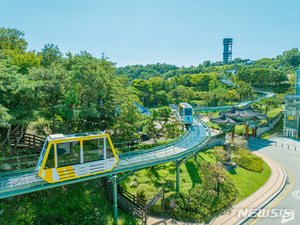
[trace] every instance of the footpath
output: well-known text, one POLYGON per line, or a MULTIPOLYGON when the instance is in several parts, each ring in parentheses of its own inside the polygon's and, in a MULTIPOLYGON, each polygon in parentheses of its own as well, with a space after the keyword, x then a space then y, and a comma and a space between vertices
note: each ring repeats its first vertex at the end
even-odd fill
MULTIPOLYGON (((241 201, 227 210, 217 217, 212 220, 208 225, 229 225, 238 224, 245 219, 239 211, 243 209, 247 209, 247 210, 260 208, 264 206, 270 198, 271 198, 282 189, 286 180, 286 175, 282 168, 275 162, 266 156, 258 152, 252 152, 255 154, 263 158, 263 159, 269 166, 272 172, 267 182, 260 188, 255 192, 245 199, 241 201)), ((171 225, 178 224, 176 225, 193 224, 201 224, 199 223, 192 223, 179 221, 172 219, 166 218, 152 217, 150 216, 146 224, 159 225, 171 225)))

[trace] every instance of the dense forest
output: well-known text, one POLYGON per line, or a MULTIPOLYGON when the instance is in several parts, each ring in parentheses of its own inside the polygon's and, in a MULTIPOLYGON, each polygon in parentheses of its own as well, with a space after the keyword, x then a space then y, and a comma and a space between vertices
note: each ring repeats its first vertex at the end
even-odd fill
MULTIPOLYGON (((180 102, 189 102, 194 105, 212 106, 216 106, 221 104, 242 101, 253 97, 252 86, 259 88, 265 88, 270 89, 279 94, 287 94, 293 92, 293 82, 287 82, 288 80, 287 72, 280 69, 260 68, 256 68, 245 66, 238 70, 223 70, 229 65, 225 65, 216 72, 216 68, 209 72, 209 71, 197 73, 178 75, 171 77, 166 80, 161 77, 152 77, 147 80, 141 78, 132 80, 130 84, 130 88, 132 92, 138 95, 139 99, 145 106, 150 107, 164 106, 170 104, 177 104, 180 102), (219 80, 223 78, 230 79, 237 85, 234 86, 227 86, 219 80)), ((294 72, 292 69, 291 76, 291 81, 294 77, 294 72)))
MULTIPOLYGON (((75 54, 68 52, 65 57, 55 44, 46 44, 40 52, 27 51, 28 44, 24 38, 24 33, 16 29, 2 28, 0 32, 0 130, 1 137, 0 154, 12 156, 16 153, 16 148, 10 145, 10 137, 16 130, 29 131, 45 136, 54 133, 76 133, 100 130, 109 132, 116 142, 129 141, 140 138, 141 133, 145 132, 154 135, 163 130, 155 128, 154 122, 168 121, 170 114, 170 109, 158 109, 150 116, 143 116, 136 109, 134 103, 139 98, 129 89, 125 87, 129 80, 124 76, 115 76, 115 65, 104 57, 98 59, 85 51, 75 54)), ((163 126, 164 132, 170 136, 178 135, 177 123, 170 123, 167 127, 163 126)))
POLYGON ((293 48, 274 58, 265 58, 254 61, 247 59, 236 58, 227 64, 220 62, 215 62, 205 61, 196 67, 178 67, 174 65, 163 64, 135 65, 116 68, 115 74, 125 76, 131 81, 130 85, 133 93, 137 94, 141 102, 148 107, 154 107, 183 102, 189 102, 195 105, 213 106, 242 100, 252 97, 251 86, 271 90, 279 94, 286 94, 293 93, 295 70, 300 68, 300 53, 297 48, 293 48), (220 79, 226 77, 237 84, 233 87, 228 87, 221 83, 220 79))
POLYGON ((166 79, 176 76, 181 76, 187 74, 209 73, 214 72, 225 72, 231 70, 239 70, 243 68, 251 69, 256 68, 264 68, 272 70, 278 69, 286 74, 293 73, 295 69, 299 68, 300 60, 300 53, 297 48, 293 48, 293 49, 286 51, 281 55, 276 56, 276 58, 264 58, 254 61, 247 59, 236 58, 228 63, 229 64, 224 64, 219 61, 217 62, 205 61, 197 66, 183 67, 178 67, 174 65, 162 64, 159 63, 155 64, 149 64, 145 66, 141 65, 135 65, 116 68, 116 75, 123 75, 128 76, 129 80, 138 79, 149 79, 155 77, 160 77, 166 79))
POLYGON ((181 102, 188 102, 195 106, 214 106, 226 104, 233 104, 240 101, 256 97, 252 91, 252 86, 268 88, 283 95, 293 92, 294 72, 299 67, 300 59, 300 52, 295 48, 284 53, 272 59, 264 58, 253 62, 248 59, 236 58, 228 64, 206 61, 196 67, 181 68, 174 65, 160 64, 142 66, 137 65, 118 68, 103 54, 100 59, 94 57, 89 53, 85 51, 75 54, 68 52, 63 54, 55 44, 47 44, 39 51, 31 51, 27 49, 28 44, 24 37, 25 33, 16 29, 0 28, 0 125, 1 143, 0 148, 2 154, 13 156, 15 149, 10 146, 9 136, 17 130, 29 130, 43 136, 53 133, 74 133, 101 130, 105 130, 110 133, 115 141, 129 141, 140 138, 142 132, 150 134, 154 137, 161 131, 173 137, 180 133, 175 124, 163 126, 163 130, 155 128, 155 122, 162 124, 169 122, 170 109, 159 109, 149 117, 140 114, 136 109, 134 101, 150 108, 162 107, 181 102), (235 86, 227 86, 220 81, 223 78, 230 79, 235 82, 235 86))

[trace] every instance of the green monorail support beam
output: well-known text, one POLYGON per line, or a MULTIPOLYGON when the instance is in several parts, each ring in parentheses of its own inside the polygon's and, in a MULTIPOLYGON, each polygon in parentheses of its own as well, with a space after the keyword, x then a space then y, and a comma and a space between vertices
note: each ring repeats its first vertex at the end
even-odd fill
POLYGON ((114 175, 110 177, 109 178, 113 185, 113 202, 114 214, 114 218, 116 222, 118 219, 117 203, 117 192, 118 176, 116 175, 114 175))
POLYGON ((172 162, 176 165, 176 192, 179 193, 179 188, 180 174, 180 167, 181 163, 180 165, 181 160, 177 160, 172 162))
POLYGON ((118 184, 129 176, 138 171, 139 170, 131 170, 130 172, 125 175, 121 178, 120 177, 117 181, 117 185, 118 184))
POLYGON ((119 179, 117 175, 108 176, 109 180, 112 182, 113 186, 113 202, 114 214, 114 218, 116 222, 118 220, 118 216, 117 205, 118 207, 117 200, 117 185, 126 178, 138 170, 131 170, 131 171, 121 178, 119 179))

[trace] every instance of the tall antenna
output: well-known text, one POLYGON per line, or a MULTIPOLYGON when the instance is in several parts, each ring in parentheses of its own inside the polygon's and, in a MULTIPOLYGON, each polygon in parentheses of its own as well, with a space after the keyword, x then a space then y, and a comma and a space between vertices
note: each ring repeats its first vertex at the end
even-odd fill
POLYGON ((223 41, 224 50, 223 53, 223 63, 227 63, 232 60, 232 51, 233 39, 231 38, 224 38, 223 41))

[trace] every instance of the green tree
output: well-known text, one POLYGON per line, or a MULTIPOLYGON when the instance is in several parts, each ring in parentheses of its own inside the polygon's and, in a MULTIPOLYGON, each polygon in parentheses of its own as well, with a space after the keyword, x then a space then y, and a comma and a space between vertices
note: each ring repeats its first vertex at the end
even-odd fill
POLYGON ((116 122, 113 128, 114 132, 114 138, 121 142, 126 141, 132 141, 140 138, 138 131, 139 126, 138 125, 142 118, 142 116, 139 111, 136 110, 137 107, 134 104, 134 96, 131 96, 131 98, 128 98, 126 102, 123 102, 121 106, 117 117, 116 122))
POLYGON ((298 67, 300 63, 300 53, 298 49, 299 48, 294 48, 292 49, 284 52, 283 55, 284 60, 290 65, 294 67, 298 67))
POLYGON ((261 104, 265 106, 265 111, 266 109, 265 113, 267 116, 268 109, 272 107, 279 107, 279 106, 281 103, 282 102, 278 99, 274 97, 270 97, 272 98, 263 98, 259 101, 261 101, 261 104))
POLYGON ((277 70, 271 70, 270 73, 271 81, 272 81, 276 84, 280 84, 280 83, 288 80, 287 76, 283 71, 277 70))
POLYGON ((211 92, 219 86, 219 81, 216 79, 214 79, 210 81, 209 84, 209 91, 211 92))
POLYGON ((9 125, 9 121, 11 120, 11 116, 8 112, 9 110, 1 105, 0 106, 0 127, 8 127, 9 125))
POLYGON ((16 29, 6 28, 0 28, 0 50, 13 50, 19 53, 24 53, 26 49, 28 44, 25 40, 24 37, 25 33, 20 31, 16 29))
POLYGON ((58 63, 63 61, 62 57, 63 55, 59 49, 57 45, 56 46, 52 43, 50 44, 44 45, 44 47, 41 52, 37 53, 39 54, 37 55, 41 57, 41 65, 45 67, 50 66, 51 63, 58 62, 58 63))
POLYGON ((32 68, 41 66, 40 65, 40 57, 38 57, 35 53, 35 51, 29 52, 20 53, 16 51, 8 51, 8 54, 11 59, 12 59, 10 64, 18 66, 18 72, 24 74, 28 74, 28 71, 32 68))
POLYGON ((139 91, 139 95, 143 104, 148 105, 150 105, 150 100, 152 92, 151 91, 151 87, 149 83, 147 81, 139 79, 137 79, 132 81, 131 86, 138 90, 139 91))
POLYGON ((251 97, 253 93, 252 92, 252 87, 248 84, 246 82, 240 81, 238 82, 236 82, 234 86, 234 90, 235 88, 238 95, 239 95, 241 100, 247 98, 247 97, 251 97))
POLYGON ((6 142, 10 150, 9 156, 12 157, 15 152, 17 145, 13 148, 11 147, 10 142, 10 136, 12 132, 15 128, 19 128, 23 129, 27 127, 29 123, 35 119, 35 114, 39 108, 39 97, 36 90, 40 83, 39 81, 34 81, 30 80, 25 76, 18 73, 17 68, 10 66, 4 59, 0 64, 0 105, 2 105, 2 111, 4 111, 6 120, 5 122, 6 130, 6 137, 4 141, 1 145, 1 148, 4 153, 6 153, 4 146, 6 142))
POLYGON ((156 92, 154 96, 154 100, 155 104, 157 104, 159 106, 167 106, 169 102, 169 98, 165 90, 161 90, 161 91, 156 92))

